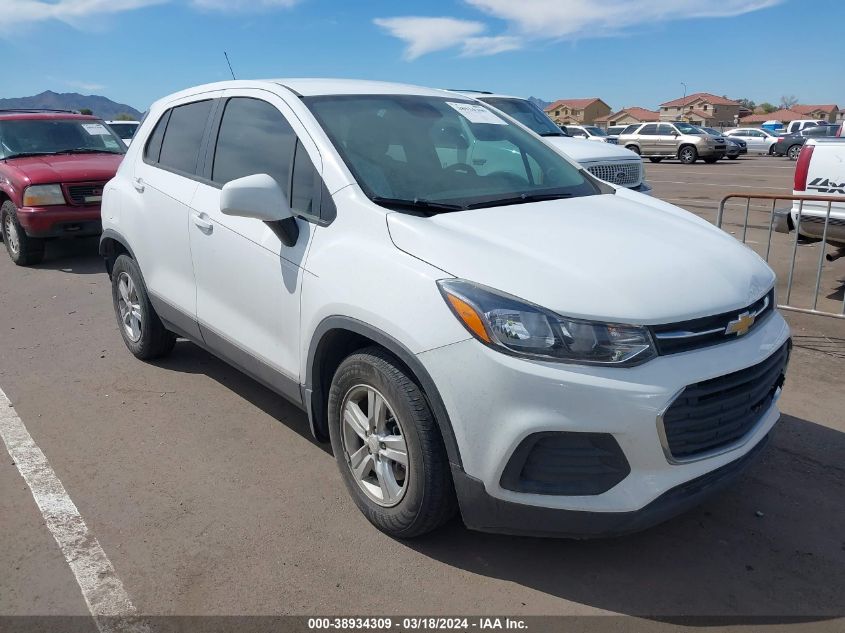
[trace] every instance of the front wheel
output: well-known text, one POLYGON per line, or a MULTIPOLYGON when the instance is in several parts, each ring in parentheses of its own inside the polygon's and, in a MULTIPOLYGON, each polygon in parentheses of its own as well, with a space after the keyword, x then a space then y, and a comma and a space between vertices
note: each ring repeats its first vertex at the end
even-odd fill
POLYGON ((45 244, 43 239, 29 237, 19 222, 17 216, 17 209, 13 202, 7 200, 0 208, 0 229, 7 252, 14 263, 20 266, 26 266, 39 263, 44 259, 45 244))
POLYGON ((689 146, 683 146, 678 153, 678 157, 681 163, 686 164, 691 164, 695 163, 698 157, 698 153, 695 147, 689 146))
POLYGON ((117 258, 112 269, 112 292, 114 309, 120 333, 129 351, 139 359, 148 360, 164 356, 170 353, 174 347, 176 340, 175 335, 166 329, 151 304, 138 264, 130 257, 124 254, 117 258))
POLYGON ((801 151, 801 145, 794 145, 788 148, 787 154, 788 158, 793 161, 797 161, 798 158, 801 151))
POLYGON ((374 526, 393 537, 410 538, 434 530, 454 515, 456 506, 446 450, 436 422, 424 395, 399 362, 381 348, 367 348, 346 358, 338 368, 332 381, 328 402, 329 430, 333 451, 344 483, 358 508, 374 526))
POLYGON ((641 154, 640 148, 638 146, 634 145, 627 145, 626 148, 627 149, 639 155, 641 154))

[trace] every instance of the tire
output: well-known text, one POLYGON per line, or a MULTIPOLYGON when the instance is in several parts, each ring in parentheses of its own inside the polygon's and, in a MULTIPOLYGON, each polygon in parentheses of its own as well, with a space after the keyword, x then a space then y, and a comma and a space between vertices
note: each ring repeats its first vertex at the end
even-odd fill
POLYGON ((624 147, 640 156, 641 153, 640 149, 638 146, 634 145, 628 145, 624 147))
POLYGON ((352 354, 341 363, 333 378, 328 400, 329 432, 333 451, 343 480, 357 507, 376 528, 395 538, 412 538, 434 530, 452 517, 457 508, 446 450, 436 422, 424 395, 400 363, 382 348, 371 347, 352 354), (403 448, 406 466, 401 465, 402 459, 393 460, 388 453, 401 457, 403 448), (355 476, 353 464, 357 465, 361 474, 355 476), (392 440, 383 443, 379 438, 392 440))
POLYGON ((737 155, 733 155, 735 156, 729 156, 727 157, 731 160, 736 160, 740 157, 737 155))
POLYGON ((770 146, 768 151, 768 155, 773 156, 775 156, 775 148, 774 144, 770 146))
POLYGON ((120 334, 130 352, 136 357, 142 360, 148 360, 168 355, 173 350, 177 337, 165 328, 152 306, 138 265, 130 256, 123 254, 117 258, 112 269, 112 290, 113 304, 120 334))
POLYGON ((13 202, 6 200, 0 208, 0 230, 2 230, 3 239, 7 252, 14 263, 20 266, 27 266, 39 263, 44 259, 45 240, 27 236, 17 217, 17 209, 13 202))
POLYGON ((659 163, 664 159, 661 157, 650 157, 649 160, 653 163, 659 163))
POLYGON ((793 161, 797 161, 799 155, 802 148, 802 146, 798 145, 793 145, 788 148, 787 153, 788 158, 793 161))
POLYGON ((696 148, 690 145, 687 145, 680 148, 678 154, 679 161, 683 164, 694 164, 698 158, 698 154, 696 148))
POLYGON ((719 158, 718 156, 714 157, 710 156, 712 157, 707 157, 702 160, 707 164, 714 164, 718 162, 719 158))

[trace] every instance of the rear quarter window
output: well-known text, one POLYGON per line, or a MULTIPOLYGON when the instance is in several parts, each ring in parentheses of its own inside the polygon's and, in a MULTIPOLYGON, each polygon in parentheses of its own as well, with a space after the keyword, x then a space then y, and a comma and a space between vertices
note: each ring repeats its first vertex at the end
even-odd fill
POLYGON ((160 155, 158 161, 159 165, 166 168, 189 174, 196 174, 200 149, 207 122, 212 106, 212 100, 205 100, 175 107, 171 109, 161 145, 160 155))

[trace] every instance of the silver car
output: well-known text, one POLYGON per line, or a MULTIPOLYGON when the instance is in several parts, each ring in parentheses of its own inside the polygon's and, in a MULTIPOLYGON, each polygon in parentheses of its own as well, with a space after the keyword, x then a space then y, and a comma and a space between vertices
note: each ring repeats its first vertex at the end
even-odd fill
POLYGON ((693 164, 700 158, 707 163, 714 163, 727 154, 727 145, 724 137, 710 135, 697 127, 685 122, 675 121, 673 122, 649 123, 643 124, 633 131, 627 131, 619 136, 618 144, 643 156, 656 163, 666 158, 678 158, 682 164, 693 164))

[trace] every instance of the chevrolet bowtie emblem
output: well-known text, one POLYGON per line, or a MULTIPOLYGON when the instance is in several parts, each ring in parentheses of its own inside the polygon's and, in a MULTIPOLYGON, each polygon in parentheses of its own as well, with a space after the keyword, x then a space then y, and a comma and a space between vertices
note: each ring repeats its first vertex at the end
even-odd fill
POLYGON ((728 323, 725 330, 725 335, 736 334, 737 336, 741 336, 747 333, 753 325, 756 317, 747 312, 746 312, 739 315, 737 319, 728 323))

